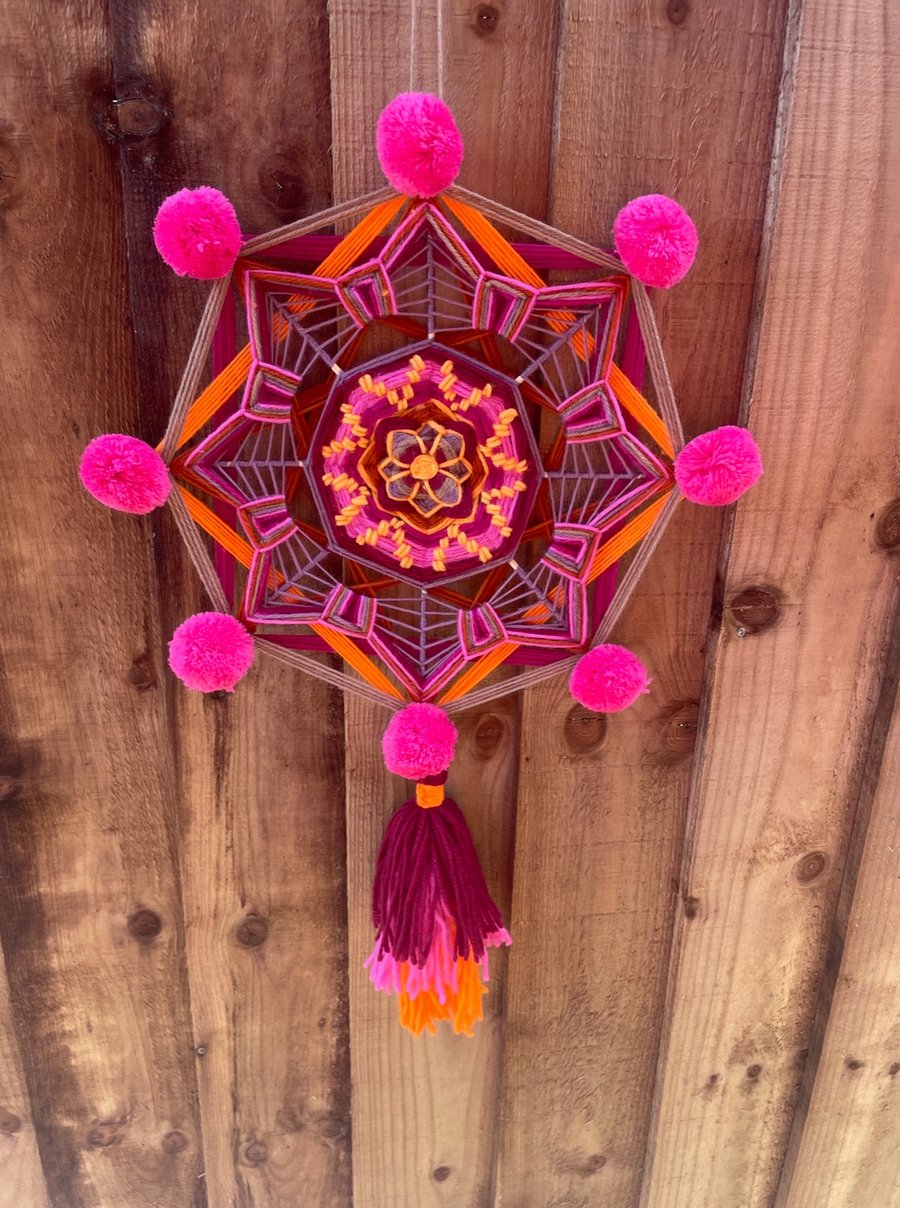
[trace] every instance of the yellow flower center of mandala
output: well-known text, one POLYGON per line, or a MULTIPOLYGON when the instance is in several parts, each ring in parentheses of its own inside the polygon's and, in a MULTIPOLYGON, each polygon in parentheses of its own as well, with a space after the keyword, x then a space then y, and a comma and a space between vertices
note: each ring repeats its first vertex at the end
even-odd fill
POLYGON ((414 459, 409 468, 409 472, 414 479, 421 481, 427 481, 435 477, 438 472, 439 467, 435 457, 430 454, 419 454, 414 459))

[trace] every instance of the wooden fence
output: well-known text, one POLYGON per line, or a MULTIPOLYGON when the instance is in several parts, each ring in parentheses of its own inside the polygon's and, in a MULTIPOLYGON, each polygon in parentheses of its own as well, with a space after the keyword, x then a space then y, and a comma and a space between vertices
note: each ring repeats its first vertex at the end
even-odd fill
POLYGON ((0 421, 4 601, 0 666, 0 1204, 5 1208, 331 1208, 757 1208, 896 1208, 900 1203, 900 717, 894 710, 900 659, 897 612, 900 253, 900 6, 887 0, 640 0, 216 0, 3 0, 0 30, 0 231, 5 385, 0 421), (616 634, 653 668, 653 692, 628 714, 604 719, 572 707, 563 681, 463 716, 453 781, 516 941, 494 972, 487 1019, 475 1038, 409 1038, 361 968, 371 941, 368 895, 376 843, 404 788, 384 772, 377 745, 385 714, 268 660, 226 701, 187 694, 164 669, 168 633, 205 600, 167 515, 141 521, 100 510, 75 484, 81 447, 99 431, 160 435, 205 293, 164 270, 149 237, 158 202, 183 184, 213 183, 233 197, 245 230, 262 231, 380 184, 371 138, 378 111, 398 90, 441 87, 468 141, 462 184, 601 243, 620 204, 642 191, 674 193, 701 228, 701 254, 687 283, 655 302, 687 434, 739 418, 755 430, 768 468, 760 486, 729 514, 681 508, 616 634))

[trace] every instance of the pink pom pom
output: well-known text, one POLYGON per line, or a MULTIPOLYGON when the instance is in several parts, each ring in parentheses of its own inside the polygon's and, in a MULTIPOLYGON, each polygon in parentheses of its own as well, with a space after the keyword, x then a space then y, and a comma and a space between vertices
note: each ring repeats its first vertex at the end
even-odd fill
POLYGON ((187 618, 175 631, 169 645, 169 666, 188 688, 203 692, 233 691, 235 685, 248 671, 253 661, 254 647, 252 636, 244 626, 230 614, 211 611, 196 614, 187 618))
POLYGON ((145 514, 166 502, 172 485, 165 464, 157 451, 143 441, 131 436, 119 434, 106 434, 93 439, 85 449, 81 459, 79 473, 83 485, 92 496, 108 507, 135 514, 145 514))
POLYGON ((235 211, 229 200, 217 189, 204 186, 193 190, 183 189, 167 198, 160 207, 155 221, 153 234, 156 247, 165 262, 179 275, 203 279, 214 279, 226 276, 233 266, 241 246, 241 232, 235 211))
POLYGON ((392 186, 401 194, 426 198, 433 197, 451 185, 459 173, 464 151, 463 140, 448 106, 438 97, 431 94, 409 92, 400 94, 384 108, 379 118, 376 135, 377 152, 382 169, 392 186))
POLYGON ((592 648, 575 665, 570 678, 569 688, 573 697, 586 708, 597 713, 618 712, 631 706, 639 696, 649 690, 650 679, 645 668, 636 655, 626 648, 611 643, 592 648))
POLYGON ((424 703, 413 703, 393 714, 383 736, 382 743, 386 767, 395 774, 416 781, 443 773, 452 762, 457 738, 457 729, 446 713, 435 705, 424 703))
POLYGON ((614 237, 616 249, 627 271, 647 286, 668 288, 680 281, 688 272, 694 261, 698 244, 698 235, 693 222, 681 206, 672 199, 660 194, 650 194, 636 198, 621 209, 614 222, 614 237))
POLYGON ((763 471, 759 449, 749 431, 740 427, 728 425, 703 433, 688 443, 677 456, 675 464, 676 480, 685 497, 695 503, 712 506, 720 506, 734 502, 756 483, 763 471))

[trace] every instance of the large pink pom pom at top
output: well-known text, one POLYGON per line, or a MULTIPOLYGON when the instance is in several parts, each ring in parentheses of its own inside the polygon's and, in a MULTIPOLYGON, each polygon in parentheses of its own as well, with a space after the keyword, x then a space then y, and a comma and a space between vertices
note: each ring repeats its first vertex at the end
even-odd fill
POLYGON ((167 198, 160 207, 155 221, 153 234, 156 247, 163 259, 178 275, 204 279, 214 279, 226 276, 233 267, 241 246, 241 233, 235 210, 228 198, 215 188, 204 186, 195 189, 183 189, 167 198))
POLYGON ((621 645, 603 644, 590 649, 576 664, 570 678, 569 688, 573 697, 586 708, 597 713, 618 712, 631 706, 638 697, 649 690, 650 679, 644 666, 634 653, 621 645))
POLYGON ((676 481, 686 498, 696 503, 712 506, 720 506, 734 502, 756 483, 763 471, 761 456, 757 445, 749 430, 736 426, 726 425, 700 435, 688 443, 677 456, 675 464, 676 481))
POLYGON ((392 186, 400 193, 414 197, 430 198, 449 187, 456 178, 461 166, 464 150, 463 141, 449 108, 440 98, 431 94, 409 92, 400 94, 384 108, 379 118, 376 135, 377 152, 382 169, 392 186))
POLYGON ((426 703, 413 703, 398 711, 393 715, 383 735, 382 744, 386 767, 394 774, 416 781, 443 773, 452 763, 457 737, 457 730, 448 715, 437 706, 426 703))
POLYGON ((186 619, 175 631, 169 645, 169 666, 188 688, 203 692, 224 691, 231 692, 236 684, 248 671, 253 661, 254 647, 252 636, 236 618, 226 613, 210 611, 196 614, 186 619))
POLYGON ((108 507, 135 514, 145 514, 164 504, 171 490, 171 481, 165 464, 156 450, 138 438, 121 434, 106 434, 93 439, 85 449, 80 462, 80 477, 83 485, 92 496, 108 507))
POLYGON ((617 252, 629 273, 648 286, 668 288, 680 281, 688 272, 696 256, 698 237, 694 223, 679 204, 665 195, 649 194, 634 199, 623 207, 614 221, 614 239, 617 252))

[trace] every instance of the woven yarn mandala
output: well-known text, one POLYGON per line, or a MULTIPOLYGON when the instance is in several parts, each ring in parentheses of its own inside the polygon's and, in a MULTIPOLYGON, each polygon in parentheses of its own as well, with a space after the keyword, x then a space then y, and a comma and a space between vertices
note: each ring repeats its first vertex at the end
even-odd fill
POLYGON ((177 271, 216 278, 165 436, 156 452, 127 436, 100 437, 86 450, 82 481, 103 503, 143 512, 168 498, 214 610, 186 620, 173 637, 170 663, 191 688, 231 690, 259 650, 396 710, 384 738, 388 767, 418 782, 417 795, 392 819, 379 858, 373 905, 376 943, 369 966, 376 986, 399 993, 402 1020, 417 1033, 446 1018, 466 1034, 480 1014, 489 945, 510 942, 483 878, 462 814, 442 793, 456 735, 449 714, 570 669, 572 691, 589 709, 622 709, 648 688, 649 676, 631 652, 605 642, 680 495, 715 504, 735 500, 760 472, 757 449, 744 429, 722 428, 685 446, 645 282, 670 285, 687 271, 697 243, 693 225, 677 204, 656 195, 629 203, 616 222, 618 257, 453 186, 463 147, 446 105, 427 94, 404 94, 387 108, 379 125, 379 153, 387 175, 402 191, 387 190, 242 242, 234 211, 215 189, 184 190, 164 203, 156 224, 157 247, 177 271), (503 664, 522 668, 517 676, 494 674, 503 664))

